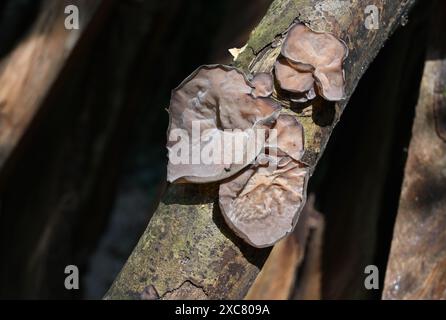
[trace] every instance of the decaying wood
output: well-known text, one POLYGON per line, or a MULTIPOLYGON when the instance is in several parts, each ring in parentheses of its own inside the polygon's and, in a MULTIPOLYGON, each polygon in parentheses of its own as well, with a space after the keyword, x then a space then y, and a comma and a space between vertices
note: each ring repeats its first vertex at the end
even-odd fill
POLYGON ((275 245, 270 254, 261 271, 245 297, 248 300, 284 300, 292 298, 301 299, 320 299, 320 294, 321 254, 323 227, 323 216, 314 209, 314 194, 308 198, 307 202, 300 215, 299 222, 292 234, 275 245), (305 262, 302 266, 302 264, 305 256, 305 262), (295 276, 299 277, 298 281, 295 276))
POLYGON ((332 136, 312 180, 312 189, 317 195, 318 207, 325 216, 326 228, 324 236, 323 267, 323 299, 380 299, 379 290, 367 290, 364 285, 364 270, 367 265, 376 265, 380 271, 380 280, 383 280, 393 225, 397 210, 403 174, 414 114, 423 68, 429 11, 428 4, 418 2, 408 17, 408 21, 404 27, 399 28, 381 51, 362 79, 332 136))
POLYGON ((42 9, 34 25, 24 40, 7 56, 0 63, 0 167, 1 169, 13 152, 38 110, 50 90, 87 27, 90 21, 101 5, 101 0, 75 0, 71 1, 47 0, 42 5, 42 9), (66 29, 64 23, 66 17, 65 10, 66 5, 76 5, 80 10, 79 29, 71 30, 66 29))
POLYGON ((446 6, 444 1, 437 1, 436 14, 431 29, 431 38, 428 50, 420 91, 413 128, 413 136, 410 144, 399 208, 390 253, 383 294, 383 299, 446 299, 446 138, 444 134, 446 130, 446 46, 443 35, 437 30, 446 30, 446 6))
POLYGON ((298 271, 294 289, 290 298, 297 300, 318 300, 322 299, 322 259, 324 236, 325 223, 323 215, 316 211, 313 211, 309 222, 310 232, 305 251, 305 257, 303 263, 298 271))
MULTIPOLYGON (((235 236, 225 225, 218 210, 217 193, 217 185, 171 185, 168 189, 150 223, 131 256, 105 297, 109 299, 125 299, 140 298, 147 286, 154 286, 161 299, 189 284, 193 284, 194 295, 209 298, 227 299, 244 297, 268 255, 269 249, 256 249, 249 246, 235 236)), ((286 31, 296 17, 314 29, 320 31, 328 31, 345 41, 351 53, 345 63, 347 90, 347 96, 350 97, 360 78, 381 47, 400 22, 400 17, 408 11, 415 1, 372 1, 380 11, 380 27, 376 30, 369 30, 364 27, 365 17, 364 9, 372 2, 363 0, 353 2, 333 0, 320 1, 276 0, 262 21, 252 34, 246 48, 237 58, 235 65, 247 71, 270 71, 280 49, 281 34, 286 31)), ((306 142, 306 153, 305 160, 313 171, 333 129, 346 105, 347 100, 335 105, 318 100, 313 103, 311 116, 299 109, 294 109, 305 128, 306 142)), ((176 295, 175 298, 188 298, 192 293, 187 289, 188 295, 176 295)))

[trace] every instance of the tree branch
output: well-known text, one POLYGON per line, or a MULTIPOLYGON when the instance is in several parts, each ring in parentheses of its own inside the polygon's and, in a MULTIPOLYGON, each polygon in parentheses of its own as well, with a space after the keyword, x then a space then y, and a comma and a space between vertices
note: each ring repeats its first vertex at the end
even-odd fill
MULTIPOLYGON (((107 299, 137 299, 142 297, 147 288, 155 288, 160 297, 168 298, 165 293, 176 293, 173 297, 186 299, 193 297, 227 299, 238 299, 243 298, 254 280, 271 249, 258 249, 251 247, 238 238, 226 227, 218 208, 218 184, 210 185, 173 185, 169 186, 149 225, 132 254, 105 297, 107 299)), ((246 49, 238 56, 235 65, 246 71, 270 71, 279 52, 282 35, 296 18, 318 31, 328 31, 345 41, 349 48, 350 54, 344 65, 346 74, 347 96, 350 97, 359 80, 384 43, 400 22, 400 18, 411 8, 415 0, 404 1, 360 0, 355 2, 334 0, 317 1, 313 0, 275 0, 263 20, 252 33, 246 49), (379 10, 379 29, 369 31, 364 24, 366 17, 364 8, 373 3, 379 10)), ((317 99, 303 108, 291 107, 305 128, 306 152, 304 159, 313 171, 348 100, 334 104, 317 99)))

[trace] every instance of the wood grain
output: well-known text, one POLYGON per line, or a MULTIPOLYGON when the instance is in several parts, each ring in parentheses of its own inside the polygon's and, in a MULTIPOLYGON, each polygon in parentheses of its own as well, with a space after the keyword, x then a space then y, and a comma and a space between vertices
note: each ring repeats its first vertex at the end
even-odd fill
POLYGON ((0 61, 0 170, 11 155, 38 111, 40 106, 55 82, 88 25, 102 1, 98 0, 46 0, 43 4, 34 26, 26 36, 9 55, 0 61), (66 15, 64 11, 68 4, 75 5, 79 8, 80 25, 78 30, 66 30, 64 23, 66 15))
POLYGON ((431 37, 424 70, 412 133, 412 139, 410 144, 403 185, 388 264, 383 293, 383 299, 446 299, 446 142, 442 134, 446 125, 446 118, 438 116, 445 113, 446 107, 446 44, 439 30, 444 30, 446 26, 446 4, 442 1, 438 1, 431 29, 431 37))

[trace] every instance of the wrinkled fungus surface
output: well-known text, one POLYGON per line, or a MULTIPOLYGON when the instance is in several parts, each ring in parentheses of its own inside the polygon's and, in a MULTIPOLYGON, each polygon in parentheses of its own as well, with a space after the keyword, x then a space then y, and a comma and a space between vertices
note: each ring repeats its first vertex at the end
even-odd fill
POLYGON ((314 85, 314 81, 313 76, 311 72, 305 72, 296 70, 288 61, 286 58, 280 57, 275 63, 274 67, 276 78, 281 88, 284 90, 295 93, 305 93, 311 90, 314 85))
POLYGON ((169 110, 170 120, 167 147, 169 152, 168 175, 168 182, 190 182, 201 183, 217 181, 232 176, 252 162, 261 150, 263 146, 262 141, 256 137, 257 129, 273 124, 280 111, 280 105, 269 98, 263 96, 268 85, 257 79, 257 87, 246 78, 243 73, 234 68, 221 65, 201 66, 173 91, 169 110))
MULTIPOLYGON (((299 23, 291 27, 284 41, 281 51, 281 56, 275 65, 275 74, 278 82, 282 89, 292 92, 305 94, 315 87, 317 92, 325 99, 331 101, 338 101, 344 98, 345 94, 345 78, 343 68, 343 62, 348 54, 348 49, 344 42, 333 35, 329 33, 319 33, 312 30, 303 24, 299 23)), ((310 93, 306 98, 310 99, 314 94, 310 93)), ((299 102, 304 100, 302 97, 299 102)))
POLYGON ((286 160, 283 165, 278 165, 277 168, 259 164, 249 168, 230 181, 221 184, 219 192, 219 201, 221 209, 226 221, 237 234, 255 247, 264 247, 272 245, 292 231, 297 221, 299 211, 305 200, 305 187, 307 179, 307 168, 302 164, 289 158, 281 158, 286 160))
POLYGON ((256 247, 263 247, 270 246, 291 232, 296 224, 299 212, 305 201, 306 184, 308 179, 308 168, 299 161, 303 156, 304 146, 303 128, 294 116, 288 115, 280 115, 273 129, 276 129, 275 142, 267 141, 265 152, 259 155, 255 164, 246 169, 235 177, 221 184, 219 192, 219 204, 224 217, 230 227, 247 242, 256 247))

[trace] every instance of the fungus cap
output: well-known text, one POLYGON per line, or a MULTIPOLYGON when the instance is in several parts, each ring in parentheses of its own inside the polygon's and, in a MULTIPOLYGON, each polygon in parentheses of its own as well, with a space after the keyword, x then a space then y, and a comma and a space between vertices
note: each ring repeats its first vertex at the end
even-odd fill
POLYGON ((254 87, 252 94, 255 98, 260 97, 268 97, 272 95, 273 91, 274 84, 273 83, 273 79, 271 73, 261 72, 256 74, 255 74, 251 82, 254 87))
POLYGON ((348 49, 345 43, 330 33, 321 33, 313 31, 302 23, 298 23, 290 28, 283 44, 281 51, 282 56, 286 58, 291 66, 296 70, 300 72, 312 72, 320 93, 326 100, 335 101, 343 99, 345 95, 344 90, 345 83, 343 67, 343 62, 348 55, 348 49))
POLYGON ((302 72, 296 69, 284 58, 279 58, 274 65, 274 70, 277 81, 281 89, 285 90, 289 92, 298 93, 305 93, 312 89, 314 85, 314 81, 313 76, 311 72, 302 72))
POLYGON ((233 231, 250 244, 256 247, 266 247, 274 244, 293 230, 298 218, 298 214, 305 201, 306 185, 308 178, 308 168, 299 160, 303 157, 304 145, 303 128, 293 115, 280 114, 274 127, 270 131, 275 130, 276 134, 270 134, 265 146, 266 150, 257 157, 255 164, 241 172, 236 176, 222 183, 219 190, 219 204, 224 218, 233 231), (278 152, 270 152, 274 150, 278 152))
POLYGON ((304 153, 304 131, 303 127, 299 122, 295 116, 288 114, 281 114, 276 121, 272 131, 275 134, 270 134, 267 144, 268 148, 276 147, 278 152, 278 156, 288 156, 293 159, 297 161, 301 160, 304 153), (274 143, 270 142, 274 139, 274 143))
POLYGON ((262 140, 256 139, 257 131, 267 125, 273 124, 280 110, 280 105, 269 98, 252 96, 254 85, 248 81, 244 74, 235 68, 222 65, 209 65, 200 67, 180 84, 172 93, 169 109, 169 123, 167 148, 169 152, 169 156, 167 180, 171 182, 184 182, 203 183, 221 180, 233 175, 252 162, 263 147, 262 140), (202 160, 205 155, 207 160, 202 160))
POLYGON ((282 157, 284 166, 280 167, 265 165, 259 165, 248 168, 232 179, 220 185, 219 194, 219 204, 226 222, 237 235, 253 246, 261 248, 273 245, 288 234, 292 232, 298 220, 298 214, 305 201, 306 187, 308 176, 308 169, 301 163, 293 160, 289 157, 282 157))

